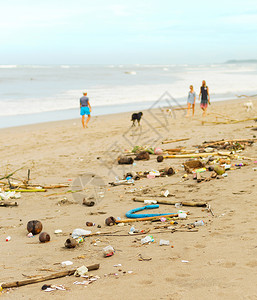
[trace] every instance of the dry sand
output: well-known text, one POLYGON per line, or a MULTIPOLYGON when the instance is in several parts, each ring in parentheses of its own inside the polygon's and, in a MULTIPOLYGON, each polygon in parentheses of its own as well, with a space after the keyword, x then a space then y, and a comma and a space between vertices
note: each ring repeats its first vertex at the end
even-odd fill
MULTIPOLYGON (((138 161, 132 169, 136 171, 145 171, 170 166, 174 167, 179 171, 174 175, 167 178, 143 179, 136 181, 134 186, 108 187, 104 199, 94 207, 85 207, 70 193, 47 196, 53 193, 64 193, 71 188, 49 190, 45 193, 23 193, 18 207, 9 208, 1 207, 0 228, 0 265, 1 269, 0 282, 9 282, 26 279, 30 276, 39 275, 41 276, 68 269, 60 266, 61 261, 71 260, 74 264, 71 268, 100 263, 100 269, 91 273, 100 276, 100 279, 86 287, 72 284, 75 280, 84 281, 72 276, 3 291, 1 298, 6 299, 90 299, 114 298, 124 299, 257 299, 257 254, 256 179, 257 173, 252 169, 257 166, 253 161, 246 161, 249 165, 229 172, 227 178, 197 184, 189 174, 189 180, 180 180, 185 172, 181 166, 185 159, 169 159, 157 164, 154 154, 149 161, 138 161), (129 231, 131 225, 110 227, 104 226, 105 219, 110 216, 125 218, 126 211, 142 205, 132 201, 133 193, 124 193, 136 188, 152 188, 159 192, 162 188, 167 188, 177 201, 188 200, 209 201, 215 216, 199 208, 191 208, 188 220, 180 221, 178 226, 203 219, 206 224, 198 228, 198 232, 172 232, 155 233, 154 224, 139 222, 135 224, 137 230, 150 229, 156 242, 147 245, 141 245, 140 240, 143 236, 98 237, 99 241, 95 247, 96 237, 87 238, 85 242, 75 249, 64 249, 64 241, 75 228, 82 228, 97 231, 125 234, 129 231), (39 243, 38 236, 27 238, 26 223, 33 219, 41 220, 45 230, 51 235, 51 242, 44 244, 39 243), (41 285, 46 284, 64 284, 67 291, 55 291, 48 293, 41 291, 41 285), (110 243, 116 251, 113 257, 104 258, 101 249, 110 243), (171 246, 159 246, 159 239, 170 240, 171 246), (86 221, 91 221, 103 227, 86 227, 86 221), (149 261, 139 261, 139 254, 153 259, 149 261), (58 204, 65 196, 72 203, 58 204), (62 228, 63 234, 56 236, 53 231, 62 228), (9 234, 12 239, 8 243, 4 240, 9 234), (53 271, 42 271, 42 267, 53 271), (123 266, 113 267, 119 263, 123 266)), ((111 163, 123 149, 131 149, 133 145, 152 144, 162 146, 160 142, 166 139, 189 138, 189 140, 163 145, 164 148, 174 148, 180 146, 190 148, 205 141, 224 139, 251 138, 257 133, 250 128, 257 125, 252 121, 234 124, 201 124, 201 112, 197 104, 195 118, 184 118, 184 111, 176 111, 176 118, 163 114, 157 109, 152 115, 145 110, 141 130, 137 127, 131 129, 130 113, 96 117, 92 117, 88 129, 82 129, 80 119, 12 128, 1 130, 0 175, 24 166, 14 177, 25 179, 28 167, 31 171, 31 179, 33 183, 43 184, 72 183, 81 174, 93 173, 101 177, 106 184, 125 171, 130 171, 131 167, 120 167, 111 163)), ((247 112, 243 106, 243 100, 212 103, 208 110, 207 121, 225 120, 217 117, 226 115, 235 119, 244 119, 256 116, 256 111, 247 112)), ((257 143, 243 151, 243 155, 257 159, 257 143)), ((178 211, 174 206, 160 205, 158 212, 165 213, 178 211)), ((92 187, 88 183, 88 189, 85 193, 90 193, 92 187)), ((253 101, 256 109, 257 99, 253 101)))

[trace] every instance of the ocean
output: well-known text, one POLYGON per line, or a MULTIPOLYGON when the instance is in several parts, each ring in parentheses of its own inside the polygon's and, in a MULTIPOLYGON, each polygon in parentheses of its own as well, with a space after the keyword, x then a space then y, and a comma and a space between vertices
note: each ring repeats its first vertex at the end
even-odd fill
POLYGON ((189 85, 193 85, 198 95, 202 80, 206 80, 210 93, 211 101, 234 99, 243 94, 250 96, 257 93, 257 63, 252 63, 230 64, 190 65, 59 65, 0 65, 0 127, 17 126, 49 121, 71 119, 79 117, 79 99, 86 90, 92 107, 92 116, 97 115, 139 110, 148 108, 159 99, 166 91, 170 94, 177 103, 182 105, 186 103, 189 85))

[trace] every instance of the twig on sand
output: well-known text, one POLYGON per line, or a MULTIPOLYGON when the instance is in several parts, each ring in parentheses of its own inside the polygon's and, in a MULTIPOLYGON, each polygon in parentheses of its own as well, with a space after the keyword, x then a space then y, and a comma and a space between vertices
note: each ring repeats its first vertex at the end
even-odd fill
POLYGON ((163 141, 162 144, 172 143, 175 142, 188 140, 191 138, 183 138, 179 139, 176 139, 163 141))
POLYGON ((7 179, 11 177, 13 175, 18 171, 24 168, 24 166, 20 168, 15 170, 15 171, 12 172, 0 178, 0 180, 7 179))
MULTIPOLYGON (((18 287, 22 286, 36 283, 40 282, 54 279, 73 275, 76 271, 76 269, 71 269, 73 270, 69 270, 56 273, 50 275, 44 276, 37 278, 30 279, 18 281, 16 281, 8 283, 4 283, 0 286, 3 288, 9 288, 18 287)), ((100 265, 101 264, 95 264, 93 265, 87 266, 87 269, 90 271, 99 269, 100 265)))

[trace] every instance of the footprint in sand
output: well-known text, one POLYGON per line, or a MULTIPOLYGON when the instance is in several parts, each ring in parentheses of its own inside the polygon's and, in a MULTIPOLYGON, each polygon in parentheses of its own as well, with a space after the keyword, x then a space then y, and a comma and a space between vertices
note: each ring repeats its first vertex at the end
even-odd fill
POLYGON ((143 280, 138 283, 142 284, 146 284, 145 285, 151 284, 154 282, 151 280, 143 280))
POLYGON ((193 246, 196 248, 205 248, 206 246, 202 244, 197 244, 193 246))
POLYGON ((164 279, 168 282, 172 282, 176 279, 172 277, 168 277, 164 279))
POLYGON ((235 266, 237 264, 234 262, 227 262, 223 263, 220 265, 226 268, 231 268, 235 266))
POLYGON ((176 276, 183 277, 189 277, 192 275, 185 273, 175 273, 176 276))
POLYGON ((249 262, 245 265, 247 266, 252 267, 257 267, 257 260, 254 260, 249 262))

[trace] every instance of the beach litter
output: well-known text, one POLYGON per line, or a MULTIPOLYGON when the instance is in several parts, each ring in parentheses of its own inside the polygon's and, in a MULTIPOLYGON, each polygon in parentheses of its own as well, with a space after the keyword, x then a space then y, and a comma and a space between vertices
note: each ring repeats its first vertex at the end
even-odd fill
POLYGON ((154 238, 151 236, 149 235, 141 239, 141 244, 143 245, 144 244, 148 244, 154 242, 154 238))
POLYGON ((161 239, 159 243, 160 246, 169 246, 170 245, 170 241, 168 240, 161 239))
POLYGON ((63 261, 62 263, 61 261, 61 266, 64 267, 68 266, 73 265, 73 262, 69 261, 63 261))
POLYGON ((88 273, 88 269, 87 267, 83 265, 84 266, 82 266, 78 268, 77 269, 74 274, 74 276, 78 277, 80 276, 84 276, 88 273))
POLYGON ((66 290, 64 286, 62 285, 46 285, 46 284, 42 286, 41 289, 42 290, 45 292, 49 292, 57 290, 65 291, 66 290))
POLYGON ((103 255, 104 257, 108 257, 113 256, 115 251, 113 247, 109 245, 103 248, 103 255))

